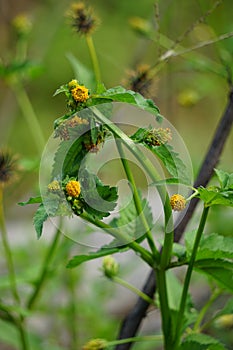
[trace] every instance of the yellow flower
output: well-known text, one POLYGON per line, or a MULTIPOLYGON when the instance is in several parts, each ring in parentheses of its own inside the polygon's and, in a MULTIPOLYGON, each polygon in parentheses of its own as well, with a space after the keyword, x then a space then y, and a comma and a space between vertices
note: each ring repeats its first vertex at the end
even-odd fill
POLYGON ((72 95, 75 101, 78 102, 84 102, 89 98, 88 93, 88 89, 84 86, 81 85, 77 85, 76 87, 71 90, 72 95))
POLYGON ((68 84, 69 89, 71 90, 79 85, 77 80, 76 79, 72 79, 68 84))
POLYGON ((18 15, 13 19, 12 24, 14 28, 18 34, 19 35, 27 35, 29 32, 30 34, 31 26, 32 26, 31 22, 28 17, 28 16, 22 13, 18 15))
POLYGON ((181 195, 179 194, 175 194, 171 196, 170 201, 171 206, 174 211, 181 211, 185 208, 186 204, 186 199, 181 195))
POLYGON ((56 180, 52 181, 50 184, 49 183, 47 187, 50 192, 56 192, 60 190, 61 188, 59 182, 56 180))
POLYGON ((107 345, 107 341, 103 339, 94 339, 90 341, 83 346, 82 350, 102 350, 106 349, 107 345))
POLYGON ((69 196, 74 197, 78 197, 80 195, 81 191, 81 189, 80 182, 75 180, 72 180, 68 182, 66 186, 66 191, 69 196))

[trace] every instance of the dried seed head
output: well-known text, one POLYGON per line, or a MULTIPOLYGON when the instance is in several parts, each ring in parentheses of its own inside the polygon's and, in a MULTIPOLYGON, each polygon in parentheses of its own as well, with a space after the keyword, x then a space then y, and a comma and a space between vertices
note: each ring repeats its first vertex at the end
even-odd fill
POLYGON ((83 346, 82 350, 103 350, 107 348, 107 341, 103 339, 94 339, 90 341, 83 346))
POLYGON ((150 66, 146 64, 142 64, 135 68, 135 70, 131 70, 127 72, 128 77, 123 84, 129 89, 139 93, 143 95, 147 95, 149 94, 149 90, 152 84, 152 79, 150 75, 150 66))
POLYGON ((0 184, 4 185, 10 182, 14 179, 16 172, 17 168, 16 164, 16 160, 13 157, 9 152, 9 151, 0 150, 0 184))
POLYGON ((186 199, 181 195, 179 194, 175 194, 171 196, 170 201, 171 206, 174 211, 181 211, 185 209, 186 203, 186 199))
POLYGON ((73 180, 69 181, 66 185, 66 192, 68 196, 75 198, 79 197, 80 193, 81 193, 81 189, 80 182, 75 180, 73 180))
POLYGON ((70 12, 69 10, 69 15, 72 19, 72 24, 75 29, 79 34, 84 35, 89 35, 93 33, 99 23, 99 19, 93 14, 93 11, 91 7, 87 7, 84 3, 85 2, 79 2, 71 5, 70 12))

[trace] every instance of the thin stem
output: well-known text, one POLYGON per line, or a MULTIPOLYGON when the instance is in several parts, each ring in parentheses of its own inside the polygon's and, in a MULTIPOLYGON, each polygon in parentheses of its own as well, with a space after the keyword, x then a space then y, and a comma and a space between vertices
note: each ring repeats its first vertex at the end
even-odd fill
POLYGON ((193 269, 197 252, 201 238, 205 225, 209 210, 209 207, 204 206, 201 218, 197 232, 193 248, 185 278, 184 283, 179 310, 177 318, 176 331, 174 346, 174 350, 176 349, 179 344, 180 339, 181 335, 181 331, 185 308, 188 292, 190 282, 193 269))
POLYGON ((15 94, 17 100, 23 115, 29 127, 35 143, 39 154, 41 154, 42 151, 45 144, 45 140, 41 128, 34 110, 29 98, 23 85, 17 77, 15 77, 8 80, 8 82, 11 88, 15 94))
POLYGON ((34 305, 37 300, 40 293, 43 287, 48 274, 50 269, 50 264, 53 257, 58 244, 61 233, 61 225, 59 225, 49 248, 45 257, 41 272, 36 284, 35 288, 29 299, 27 303, 27 306, 29 310, 33 308, 34 305))
POLYGON ((128 180, 130 183, 132 187, 133 193, 133 198, 135 206, 137 213, 140 217, 140 218, 145 230, 148 243, 155 258, 157 262, 158 263, 160 259, 160 255, 157 249, 149 226, 146 218, 144 214, 143 209, 141 202, 141 201, 137 188, 134 177, 131 170, 125 155, 120 139, 115 138, 116 142, 116 143, 121 160, 123 166, 128 180))
POLYGON ((80 217, 89 222, 101 228, 105 231, 109 233, 114 237, 118 239, 121 244, 122 245, 126 245, 133 249, 134 251, 140 255, 142 259, 148 263, 152 268, 155 264, 153 257, 151 253, 134 241, 132 241, 132 237, 129 236, 125 233, 123 233, 117 229, 112 227, 101 221, 93 218, 86 213, 81 213, 80 217))
POLYGON ((5 222, 5 218, 3 206, 3 189, 1 184, 0 186, 0 227, 3 245, 6 259, 7 266, 9 273, 9 278, 11 287, 11 291, 14 299, 17 304, 20 305, 20 300, 17 288, 16 277, 14 265, 10 245, 8 239, 6 226, 5 222))
POLYGON ((200 330, 200 325, 206 313, 216 299, 222 294, 222 290, 220 289, 215 289, 212 294, 209 300, 208 301, 199 312, 199 314, 193 328, 194 333, 195 332, 199 332, 200 330))
MULTIPOLYGON (((17 287, 16 279, 16 275, 14 265, 11 249, 8 239, 7 231, 5 222, 5 218, 3 206, 3 187, 0 183, 0 228, 2 239, 8 270, 11 289, 12 295, 17 305, 20 306, 21 303, 20 298, 17 287)), ((20 313, 17 319, 10 318, 12 319, 10 320, 14 320, 14 323, 17 327, 20 334, 21 343, 22 347, 22 350, 28 350, 29 348, 27 336, 26 331, 26 327, 24 323, 24 318, 20 313)))
POLYGON ((126 288, 131 291, 137 295, 142 299, 146 301, 148 303, 153 305, 154 304, 155 304, 154 300, 150 298, 150 297, 134 286, 126 281, 117 276, 113 276, 111 279, 115 282, 126 288))
POLYGON ((94 72, 97 84, 97 87, 100 82, 101 84, 101 75, 100 71, 99 64, 96 52, 92 37, 93 36, 88 35, 86 36, 86 40, 88 47, 89 51, 92 62, 94 72))
POLYGON ((74 277, 74 271, 70 270, 67 276, 68 280, 68 286, 70 294, 70 303, 68 311, 68 322, 70 329, 70 335, 71 341, 70 350, 75 350, 79 348, 77 329, 77 323, 78 319, 77 315, 76 292, 76 285, 77 281, 74 277), (72 322, 69 321, 72 320, 72 322))
POLYGON ((149 336, 141 336, 129 338, 112 341, 109 341, 107 344, 107 346, 111 346, 123 344, 134 342, 149 341, 156 341, 161 342, 163 340, 163 336, 161 335, 153 335, 149 336))

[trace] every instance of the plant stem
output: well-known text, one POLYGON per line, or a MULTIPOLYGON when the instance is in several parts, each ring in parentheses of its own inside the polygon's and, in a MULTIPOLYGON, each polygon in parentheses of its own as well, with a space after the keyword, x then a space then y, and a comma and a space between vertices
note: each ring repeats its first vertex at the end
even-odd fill
POLYGON ((216 299, 222 294, 222 290, 218 288, 214 290, 209 300, 208 301, 199 312, 198 318, 197 319, 194 325, 193 330, 195 332, 199 332, 200 330, 200 325, 206 313, 216 299))
POLYGON ((133 197, 135 206, 137 213, 140 218, 145 230, 148 243, 155 258, 157 262, 158 263, 160 259, 160 255, 157 249, 153 239, 152 233, 149 226, 146 218, 144 214, 143 209, 141 202, 141 201, 137 188, 134 177, 131 170, 125 155, 120 139, 115 138, 116 142, 116 143, 121 159, 122 164, 124 168, 127 178, 131 185, 133 190, 133 197))
MULTIPOLYGON (((158 280, 158 288, 161 292, 159 293, 160 297, 161 311, 162 316, 163 330, 165 337, 165 349, 169 349, 171 339, 171 335, 173 331, 171 328, 171 316, 169 308, 168 299, 166 280, 166 269, 170 262, 172 254, 172 250, 174 237, 172 209, 170 203, 169 197, 165 186, 158 186, 157 189, 163 204, 165 222, 164 226, 165 228, 165 232, 164 243, 160 263, 160 269, 156 269, 158 280)), ((126 134, 107 118, 95 107, 91 107, 91 109, 95 115, 96 118, 100 121, 112 132, 114 136, 120 139, 129 150, 136 158, 140 162, 151 178, 152 182, 156 182, 160 180, 160 177, 153 165, 147 157, 140 150, 137 146, 126 134)))
POLYGON ((45 257, 41 272, 36 284, 35 288, 29 299, 27 303, 28 310, 32 309, 43 287, 49 271, 50 269, 50 263, 53 257, 59 241, 61 230, 61 225, 59 225, 49 248, 45 257))
POLYGON ((101 75, 100 71, 99 64, 96 52, 92 37, 93 36, 88 35, 86 36, 86 40, 88 47, 89 51, 93 66, 93 68, 96 80, 97 85, 97 87, 100 82, 101 84, 101 75))
POLYGON ((80 217, 89 222, 101 228, 112 235, 114 237, 118 239, 120 244, 122 245, 126 245, 133 249, 134 251, 140 255, 142 259, 148 263, 152 268, 155 264, 153 257, 151 253, 134 241, 132 241, 132 237, 129 236, 125 233, 120 232, 118 229, 114 228, 99 220, 93 218, 86 213, 81 213, 80 217))
POLYGON ((109 341, 107 344, 107 346, 112 346, 134 342, 147 341, 157 341, 159 342, 163 340, 163 336, 161 335, 153 335, 149 336, 141 336, 129 338, 112 341, 109 341))
POLYGON ((150 297, 134 286, 126 281, 117 276, 113 276, 111 279, 115 282, 128 289, 137 295, 148 303, 153 305, 154 304, 155 304, 154 300, 150 298, 150 297))
MULTIPOLYGON (((9 277, 12 295, 15 301, 16 305, 20 306, 21 303, 17 288, 16 277, 13 259, 10 245, 8 239, 6 226, 5 222, 5 218, 3 206, 3 187, 0 183, 0 228, 5 255, 9 274, 9 277)), ((26 331, 26 327, 24 323, 24 318, 23 316, 19 314, 18 318, 11 318, 11 320, 14 320, 14 323, 17 327, 19 331, 21 340, 22 350, 28 350, 29 348, 26 331)))
POLYGON ((11 291, 14 299, 17 304, 20 305, 20 300, 19 295, 17 289, 16 278, 14 265, 10 246, 8 239, 5 221, 5 218, 3 206, 3 188, 1 184, 0 185, 0 227, 3 245, 6 259, 6 261, 9 273, 9 278, 11 287, 11 291))
POLYGON ((41 154, 42 151, 45 144, 45 140, 41 128, 34 110, 29 98, 23 85, 17 77, 12 77, 8 82, 15 95, 23 115, 27 123, 33 137, 39 154, 41 154))
POLYGON ((209 207, 204 206, 201 218, 197 232, 189 263, 185 278, 184 283, 179 310, 177 318, 176 329, 175 339, 174 344, 174 350, 176 350, 178 345, 180 341, 182 324, 184 315, 186 302, 188 293, 189 286, 194 265, 197 252, 201 238, 205 225, 209 210, 209 207))

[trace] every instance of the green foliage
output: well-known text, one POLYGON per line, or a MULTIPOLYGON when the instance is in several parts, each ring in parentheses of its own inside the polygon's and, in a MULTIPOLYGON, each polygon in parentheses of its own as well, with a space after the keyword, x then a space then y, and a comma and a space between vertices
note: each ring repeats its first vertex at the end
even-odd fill
POLYGON ((33 221, 37 235, 38 240, 41 237, 43 228, 43 223, 47 220, 48 216, 48 215, 45 208, 43 204, 40 204, 40 205, 37 210, 34 216, 34 220, 33 221))
POLYGON ((189 334, 185 339, 182 344, 179 348, 179 350, 191 350, 189 349, 196 350, 226 350, 225 346, 220 343, 215 339, 207 335, 203 334, 189 334))
MULTIPOLYGON (((142 216, 138 215, 133 198, 132 198, 130 202, 125 206, 120 209, 118 217, 114 218, 110 223, 111 226, 121 229, 123 228, 124 234, 126 234, 134 240, 141 242, 146 236, 145 228, 142 221, 142 216)), ((143 215, 145 216, 149 229, 153 229, 152 228, 154 224, 153 221, 153 216, 148 201, 144 198, 143 200, 141 193, 139 192, 141 203, 143 210, 143 215)))

